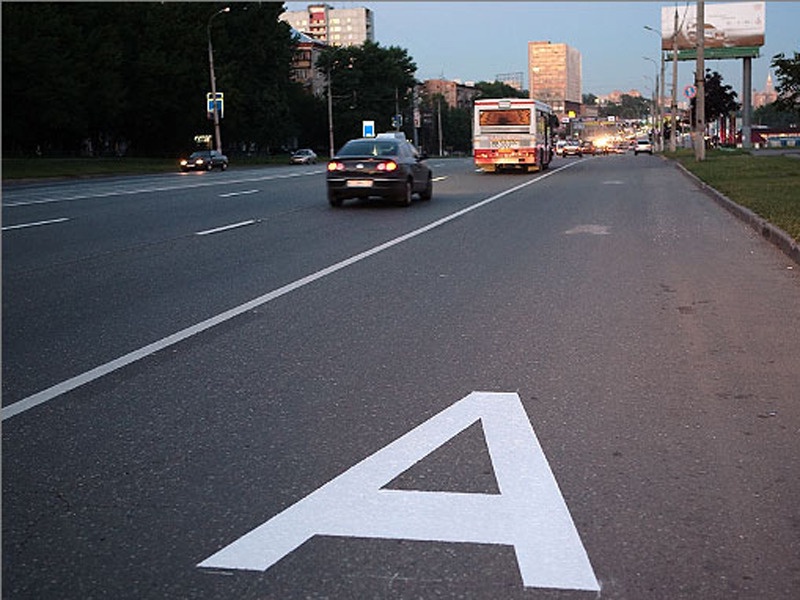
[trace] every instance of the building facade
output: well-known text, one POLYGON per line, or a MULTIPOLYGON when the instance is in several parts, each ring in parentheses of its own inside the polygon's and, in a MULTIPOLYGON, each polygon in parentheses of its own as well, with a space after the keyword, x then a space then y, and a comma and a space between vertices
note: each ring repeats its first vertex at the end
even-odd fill
POLYGON ((514 72, 512 73, 504 73, 496 75, 495 80, 505 84, 519 91, 524 90, 524 76, 523 72, 514 72))
POLYGON ((292 80, 301 84, 309 92, 317 96, 323 95, 327 82, 324 75, 316 69, 317 60, 320 54, 327 44, 301 32, 293 29, 292 33, 297 43, 296 49, 292 59, 292 69, 291 74, 292 80))
POLYGON ((478 92, 478 90, 473 86, 462 84, 456 81, 437 79, 433 79, 424 81, 419 92, 423 97, 432 98, 437 95, 441 95, 447 105, 451 108, 461 108, 472 109, 473 102, 478 92))
POLYGON ((355 46, 360 45, 367 41, 374 41, 374 16, 371 10, 363 7, 342 9, 336 9, 326 4, 315 4, 308 6, 305 11, 287 11, 280 16, 280 20, 286 22, 293 28, 320 41, 336 46, 355 46))
POLYGON ((778 96, 773 83, 771 71, 767 78, 765 88, 761 91, 752 90, 752 103, 754 108, 759 108, 773 103, 777 100, 778 96))
POLYGON ((581 113, 582 93, 581 54, 578 50, 562 43, 552 43, 548 41, 528 42, 528 58, 529 92, 530 97, 548 103, 560 117, 567 116, 572 112, 577 116, 581 113))

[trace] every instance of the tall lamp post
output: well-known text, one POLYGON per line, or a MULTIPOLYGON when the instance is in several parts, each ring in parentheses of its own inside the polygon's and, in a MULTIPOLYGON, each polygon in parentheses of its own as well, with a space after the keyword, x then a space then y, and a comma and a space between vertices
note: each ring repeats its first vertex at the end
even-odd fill
POLYGON ((209 17, 207 28, 208 52, 211 89, 212 96, 213 116, 215 131, 216 148, 218 152, 222 153, 222 146, 220 128, 219 113, 217 103, 216 83, 213 58, 213 50, 211 36, 211 27, 214 17, 222 13, 227 13, 231 11, 230 7, 225 7, 216 12, 209 17))
MULTIPOLYGON (((665 150, 665 142, 663 138, 663 129, 665 118, 665 111, 664 100, 666 96, 666 90, 667 88, 665 76, 665 54, 663 50, 663 46, 660 43, 660 94, 658 100, 658 104, 660 117, 661 129, 659 137, 660 141, 660 146, 659 150, 665 150)), ((648 30, 659 36, 659 39, 662 39, 662 33, 653 28, 648 26, 644 26, 644 29, 648 30)), ((672 118, 674 127, 675 118, 673 114, 672 118)))

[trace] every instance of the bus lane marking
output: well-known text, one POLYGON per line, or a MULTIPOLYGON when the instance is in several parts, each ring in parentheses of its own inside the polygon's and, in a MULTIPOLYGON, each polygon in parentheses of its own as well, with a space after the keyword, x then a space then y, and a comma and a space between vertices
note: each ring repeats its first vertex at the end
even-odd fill
POLYGON ((516 393, 473 392, 354 466, 288 508, 199 563, 200 568, 265 571, 315 535, 503 545, 513 546, 524 587, 596 591, 601 590, 573 521, 519 397, 516 393), (384 486, 477 421, 481 422, 500 494, 438 492, 388 489, 384 486))

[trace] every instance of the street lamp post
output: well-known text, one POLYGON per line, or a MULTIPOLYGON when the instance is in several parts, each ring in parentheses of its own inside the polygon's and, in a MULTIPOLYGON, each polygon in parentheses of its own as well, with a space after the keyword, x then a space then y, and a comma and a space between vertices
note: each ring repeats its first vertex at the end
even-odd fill
POLYGON ((219 116, 217 104, 217 100, 216 83, 213 58, 213 50, 211 36, 211 27, 214 17, 222 13, 230 12, 230 7, 225 7, 216 12, 209 17, 207 28, 208 53, 213 112, 213 118, 215 130, 215 134, 216 148, 218 152, 222 153, 222 147, 219 116))
MULTIPOLYGON (((660 144, 659 150, 664 151, 666 147, 663 137, 663 130, 665 119, 665 111, 664 100, 666 96, 666 90, 667 88, 665 76, 665 54, 662 46, 660 42, 659 46, 660 50, 660 94, 658 98, 658 103, 661 127, 659 134, 660 144)), ((656 34, 660 41, 662 38, 662 33, 653 28, 645 25, 644 28, 656 34)), ((673 122, 672 127, 674 127, 675 116, 672 115, 673 122)))

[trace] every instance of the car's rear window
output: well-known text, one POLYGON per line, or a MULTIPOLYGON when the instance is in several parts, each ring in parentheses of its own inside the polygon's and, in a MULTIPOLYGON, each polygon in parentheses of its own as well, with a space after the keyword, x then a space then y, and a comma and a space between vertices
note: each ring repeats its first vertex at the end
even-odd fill
POLYGON ((398 146, 396 142, 385 140, 376 141, 368 140, 349 141, 340 151, 338 156, 396 156, 398 153, 398 146))

